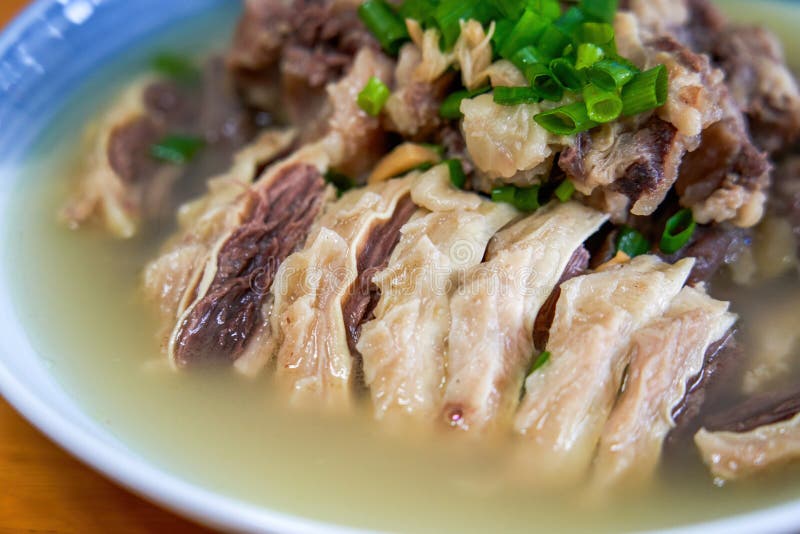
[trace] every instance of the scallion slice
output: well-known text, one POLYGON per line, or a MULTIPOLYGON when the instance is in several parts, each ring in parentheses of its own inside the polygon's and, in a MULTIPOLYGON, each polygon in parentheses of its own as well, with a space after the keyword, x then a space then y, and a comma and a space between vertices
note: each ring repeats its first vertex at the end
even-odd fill
POLYGON ((177 81, 186 83, 195 81, 199 79, 201 75, 199 69, 189 60, 185 57, 170 53, 160 53, 152 58, 151 63, 153 70, 162 75, 177 81))
POLYGON ((357 102, 360 108, 370 115, 374 117, 379 115, 391 94, 390 90, 378 77, 372 76, 364 88, 359 94, 357 98, 357 102))
POLYGON ((540 102, 542 99, 534 89, 530 87, 507 87, 499 86, 494 88, 493 96, 494 102, 501 105, 510 106, 525 104, 536 103, 540 102))
POLYGON ((539 194, 540 190, 540 186, 534 186, 529 188, 517 188, 515 193, 514 204, 519 210, 526 212, 534 212, 540 208, 539 194))
POLYGON ((463 116, 460 109, 461 103, 464 99, 469 99, 485 93, 491 90, 491 87, 487 86, 482 88, 470 91, 466 90, 457 91, 447 96, 440 107, 439 113, 442 118, 449 119, 458 119, 463 116))
POLYGON ((185 135, 168 135, 156 143, 151 146, 150 152, 152 157, 161 161, 178 165, 182 165, 187 163, 192 160, 197 153, 205 146, 205 141, 201 138, 195 136, 185 135))
POLYGON ((547 351, 542 351, 532 363, 531 367, 529 371, 528 376, 529 376, 539 370, 546 365, 549 361, 551 357, 551 353, 547 351))
POLYGON ((565 48, 571 44, 571 38, 565 31, 554 25, 550 25, 546 29, 539 40, 538 47, 542 54, 546 57, 550 59, 563 56, 565 48))
POLYGON ((589 130, 598 124, 589 119, 586 105, 582 102, 575 102, 575 103, 559 107, 549 111, 538 114, 534 117, 535 121, 548 131, 558 135, 571 135, 589 130))
POLYGON ((578 34, 579 40, 583 43, 591 43, 603 46, 613 45, 615 36, 614 27, 607 23, 589 22, 581 24, 578 34))
POLYGON ((448 167, 450 174, 451 183, 458 189, 463 189, 466 183, 466 177, 461 160, 455 158, 447 160, 444 162, 448 167))
POLYGON ((492 201, 499 203, 505 203, 509 204, 514 205, 515 199, 516 187, 512 186, 502 186, 504 187, 499 187, 492 190, 491 197, 492 201))
POLYGON ((550 24, 550 21, 540 14, 527 9, 523 13, 506 39, 505 39, 499 52, 502 57, 509 59, 518 51, 524 47, 534 45, 544 33, 547 28, 550 24))
POLYGON ((602 47, 592 43, 581 43, 577 49, 577 58, 575 64, 575 69, 582 70, 590 68, 605 57, 605 52, 602 47))
POLYGON ((586 105, 588 117, 593 121, 599 123, 606 123, 616 120, 621 115, 623 107, 622 100, 616 91, 609 91, 599 88, 591 83, 583 88, 583 97, 586 105))
POLYGON ((568 10, 559 18, 555 21, 554 26, 561 30, 567 35, 574 35, 583 23, 587 21, 585 15, 582 10, 576 7, 573 7, 568 10))
POLYGON ((556 81, 565 89, 574 92, 580 92, 586 81, 584 74, 579 71, 570 59, 566 58, 556 58, 550 64, 550 69, 556 81))
POLYGON ((631 81, 638 72, 635 68, 622 62, 610 59, 606 59, 597 62, 589 69, 587 75, 590 82, 599 87, 606 90, 619 90, 631 81))
POLYGON ((378 40, 386 52, 393 55, 397 53, 402 43, 409 39, 404 19, 384 0, 367 0, 359 6, 358 11, 359 16, 365 25, 378 40))
POLYGON ((542 99, 557 102, 563 98, 564 91, 555 78, 547 65, 541 63, 537 63, 526 66, 523 72, 524 75, 531 85, 532 88, 542 99))
POLYGON ((586 14, 590 19, 608 23, 613 23, 618 8, 619 0, 581 0, 579 6, 582 12, 586 14))
POLYGON ((554 21, 561 16, 561 6, 559 0, 524 0, 529 9, 532 9, 540 13, 549 19, 554 21))
POLYGON ((654 68, 636 75, 624 88, 622 92, 623 110, 623 115, 628 116, 639 114, 665 105, 668 94, 668 73, 665 65, 660 65, 654 68))
POLYGON ((571 199, 574 194, 576 189, 574 185, 571 181, 567 179, 562 182, 556 189, 554 194, 559 201, 563 203, 567 202, 571 199))
POLYGON ((400 6, 398 12, 403 20, 412 19, 420 22, 425 27, 433 26, 434 22, 433 16, 435 10, 439 3, 439 0, 404 0, 400 6))
POLYGON ((646 254, 650 251, 651 246, 648 240, 638 231, 627 226, 621 228, 617 241, 616 248, 617 252, 622 252, 631 258, 646 254))
POLYGON ((680 250, 689 243, 696 229, 696 224, 691 209, 686 208, 680 211, 668 220, 660 242, 660 249, 666 254, 672 254, 680 250))

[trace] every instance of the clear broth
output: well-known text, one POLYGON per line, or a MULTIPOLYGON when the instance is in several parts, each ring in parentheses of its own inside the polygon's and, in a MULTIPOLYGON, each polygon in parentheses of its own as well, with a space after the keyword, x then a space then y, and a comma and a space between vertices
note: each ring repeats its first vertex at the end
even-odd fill
MULTIPOLYGON (((76 124, 83 124, 135 72, 143 71, 153 49, 198 50, 199 39, 214 28, 232 28, 236 7, 193 22, 135 52, 87 84, 63 111, 58 121, 41 141, 21 179, 14 208, 4 226, 10 232, 5 256, 15 287, 13 299, 37 349, 68 392, 77 399, 86 412, 142 457, 171 473, 207 489, 260 506, 323 521, 362 528, 408 532, 441 532, 618 531, 669 527, 724 517, 800 498, 800 469, 791 469, 772 477, 717 488, 703 467, 694 464, 672 482, 661 481, 643 496, 611 499, 602 506, 590 506, 574 495, 546 495, 505 483, 502 476, 507 444, 478 448, 447 440, 388 435, 364 416, 336 420, 290 412, 263 380, 247 381, 229 372, 174 374, 163 368, 152 310, 137 296, 142 266, 156 254, 161 237, 172 231, 167 224, 149 238, 122 244, 92 230, 73 232, 58 225, 55 215, 69 188, 69 170, 76 165, 76 145, 63 141, 76 124)), ((740 19, 766 23, 786 37, 800 22, 800 8, 738 1, 728 3, 740 19)), ((747 320, 763 302, 746 297, 738 298, 733 307, 747 320)), ((799 41, 789 48, 789 57, 800 63, 799 41)), ((228 36, 217 29, 219 48, 228 36)))

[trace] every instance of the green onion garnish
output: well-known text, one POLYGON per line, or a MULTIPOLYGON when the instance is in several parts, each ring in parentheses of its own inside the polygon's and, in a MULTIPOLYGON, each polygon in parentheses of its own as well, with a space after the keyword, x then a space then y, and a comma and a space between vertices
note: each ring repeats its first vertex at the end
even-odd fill
POLYGON ((412 19, 420 22, 424 27, 428 27, 434 25, 434 21, 433 16, 435 8, 439 3, 439 0, 404 0, 398 10, 399 14, 403 20, 412 19))
POLYGON ((543 367, 548 363, 551 357, 551 353, 547 351, 543 351, 543 352, 539 354, 537 358, 533 361, 530 369, 528 375, 529 376, 543 367))
POLYGON ((579 7, 589 18, 602 22, 611 23, 613 22, 618 8, 618 0, 581 0, 579 7))
POLYGON ((359 6, 358 11, 359 16, 365 25, 381 44, 385 51, 393 55, 398 53, 400 47, 409 37, 404 20, 385 0, 367 0, 359 6))
POLYGON ((575 68, 582 70, 591 67, 604 58, 605 52, 602 47, 592 43, 581 43, 577 49, 577 57, 575 65, 575 68))
POLYGON ((617 252, 622 252, 631 258, 646 254, 650 251, 651 246, 649 242, 641 233, 634 229, 627 226, 621 228, 620 233, 617 239, 617 244, 616 248, 617 252))
POLYGON ((450 174, 451 183, 458 189, 463 189, 466 183, 466 175, 464 172, 461 160, 455 158, 447 160, 444 162, 448 167, 450 174))
POLYGON ((540 207, 539 196, 540 186, 535 186, 528 188, 520 188, 513 186, 506 186, 497 188, 492 191, 491 197, 494 202, 511 204, 521 211, 530 212, 536 211, 540 207))
POLYGON ((563 203, 567 202, 571 199, 575 192, 575 187, 573 183, 569 180, 564 180, 556 189, 554 194, 559 201, 563 203))
POLYGON ((161 161, 178 165, 182 165, 187 163, 192 160, 197 153, 205 146, 205 141, 201 138, 195 136, 181 135, 169 135, 152 145, 150 152, 152 157, 161 161))
POLYGON ((696 229, 696 224, 691 209, 686 208, 680 211, 668 220, 660 242, 660 249, 666 254, 672 254, 677 252, 689 243, 696 229))
POLYGON ((365 87, 359 94, 357 98, 357 102, 360 108, 370 115, 374 117, 379 115, 387 101, 391 95, 390 89, 378 78, 374 76, 369 79, 365 87))
POLYGON ((542 63, 537 63, 524 66, 523 73, 533 89, 542 99, 558 102, 563 98, 564 90, 556 80, 548 66, 542 63))
POLYGON ((555 21, 554 26, 559 29, 566 35, 574 35, 579 29, 582 24, 586 21, 586 17, 582 10, 576 7, 572 7, 557 20, 555 21))
POLYGON ((324 176, 326 182, 329 183, 335 187, 337 191, 337 197, 357 186, 356 181, 347 175, 334 170, 328 170, 324 176))
POLYGON ((606 123, 616 120, 621 115, 623 107, 622 98, 614 91, 608 91, 591 84, 583 88, 583 95, 587 110, 588 117, 593 121, 599 123, 606 123))
POLYGON ((534 89, 530 87, 507 87, 499 86, 494 89, 493 96, 494 102, 501 105, 510 106, 540 102, 542 99, 534 89))
POLYGON ((588 71, 588 78, 590 82, 599 87, 606 90, 619 90, 631 81, 638 72, 635 68, 622 62, 614 60, 607 59, 596 62, 588 71))
POLYGON ((615 34, 613 26, 607 23, 588 22, 581 25, 578 32, 580 42, 585 43, 591 43, 602 46, 607 46, 614 43, 615 34))
POLYGON ((526 9, 515 25, 506 39, 505 39, 499 52, 502 57, 509 59, 515 55, 518 51, 524 47, 534 45, 544 33, 548 26, 550 25, 550 21, 540 14, 526 9))
POLYGON ((491 197, 492 201, 499 203, 514 204, 516 190, 517 188, 513 186, 502 186, 504 187, 499 187, 492 190, 491 197))
POLYGON ((451 49, 459 37, 461 30, 460 21, 472 19, 487 25, 491 20, 499 19, 499 14, 493 2, 487 2, 483 0, 442 0, 435 8, 433 18, 442 35, 442 49, 447 50, 451 49))
POLYGON ((440 108, 439 113, 442 118, 449 119, 460 119, 463 115, 460 110, 461 102, 465 99, 470 99, 485 93, 491 90, 491 87, 487 86, 472 91, 464 90, 451 93, 443 102, 440 108))
POLYGON ((575 102, 575 103, 559 107, 552 110, 538 114, 534 118, 537 123, 550 132, 559 135, 571 135, 592 129, 598 124, 589 119, 586 105, 582 102, 575 102))
POLYGON ((571 43, 571 39, 568 33, 554 25, 550 25, 545 31, 539 41, 538 47, 544 56, 551 59, 557 57, 561 57, 564 53, 565 48, 571 43))
POLYGON ((555 80, 565 89, 574 92, 580 92, 585 83, 585 77, 576 67, 571 60, 564 58, 556 58, 550 64, 550 69, 555 80))
POLYGON ((200 79, 200 71, 191 61, 184 57, 175 54, 167 53, 162 53, 153 57, 151 61, 152 67, 156 72, 166 77, 183 82, 192 82, 200 79))
POLYGON ((665 65, 660 65, 654 68, 636 75, 624 88, 622 92, 623 110, 623 115, 630 116, 649 111, 665 104, 668 94, 668 73, 665 65))

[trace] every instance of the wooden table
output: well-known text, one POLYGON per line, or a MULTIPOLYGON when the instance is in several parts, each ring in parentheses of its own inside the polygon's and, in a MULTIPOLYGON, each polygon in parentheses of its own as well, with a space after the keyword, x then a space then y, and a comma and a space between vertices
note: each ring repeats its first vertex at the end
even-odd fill
MULTIPOLYGON (((207 531, 156 507, 142 500, 113 484, 72 458, 27 423, 0 397, 0 533, 118 533, 122 534, 169 533, 207 533, 207 531)), ((0 0, 0 29, 25 4, 27 0, 0 0)))

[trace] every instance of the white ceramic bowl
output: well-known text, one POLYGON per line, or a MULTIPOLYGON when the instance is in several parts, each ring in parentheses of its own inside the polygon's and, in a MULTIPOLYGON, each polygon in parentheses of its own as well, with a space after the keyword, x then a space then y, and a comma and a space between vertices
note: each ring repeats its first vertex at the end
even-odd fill
MULTIPOLYGON (((229 0, 139 0, 132 2, 121 0, 41 0, 33 3, 0 37, 0 220, 5 221, 17 174, 17 166, 54 114, 58 103, 95 68, 127 47, 164 27, 229 0)), ((227 530, 255 532, 322 533, 355 532, 349 529, 317 523, 260 508, 205 490, 157 469, 84 414, 50 374, 42 356, 35 351, 9 297, 9 278, 5 269, 0 272, 0 393, 26 418, 56 442, 89 465, 138 494, 199 522, 227 530)), ((684 529, 680 532, 790 532, 800 529, 800 501, 776 508, 684 529)), ((14 239, 14 228, 3 228, 2 240, 14 239)))

